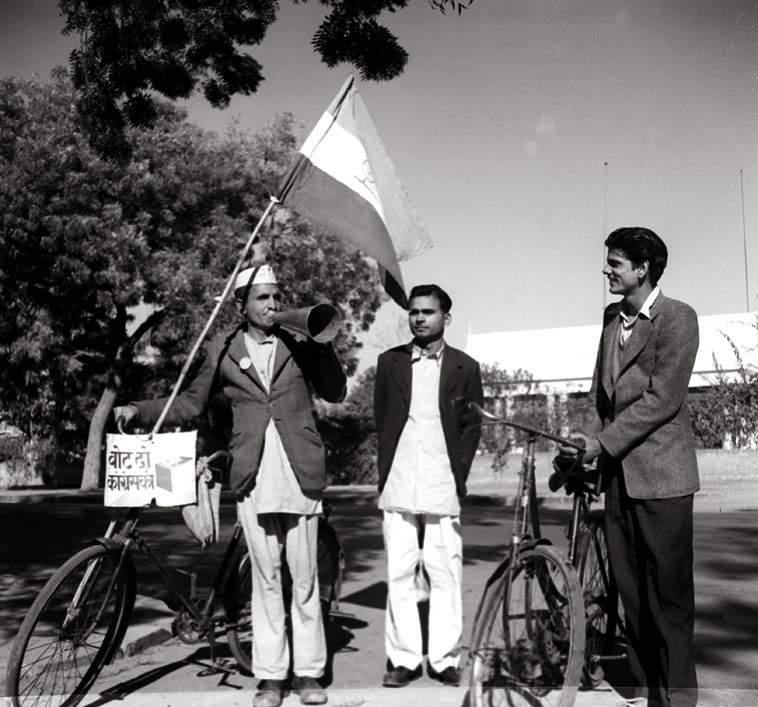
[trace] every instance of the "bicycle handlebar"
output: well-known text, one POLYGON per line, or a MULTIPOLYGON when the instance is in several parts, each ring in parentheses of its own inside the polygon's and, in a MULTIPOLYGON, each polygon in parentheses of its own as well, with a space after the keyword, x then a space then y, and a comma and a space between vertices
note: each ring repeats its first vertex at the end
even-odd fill
POLYGON ((475 402, 469 402, 468 407, 479 415, 493 424, 502 424, 529 433, 529 434, 549 439, 562 445, 570 447, 580 452, 579 456, 580 458, 585 449, 583 440, 574 440, 564 437, 503 418, 485 410, 475 402))

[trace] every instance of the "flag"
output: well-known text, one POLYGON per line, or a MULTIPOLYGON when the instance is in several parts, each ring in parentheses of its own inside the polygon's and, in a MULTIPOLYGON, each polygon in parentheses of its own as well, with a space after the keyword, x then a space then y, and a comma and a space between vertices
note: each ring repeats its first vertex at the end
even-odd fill
POLYGON ((399 264, 432 247, 431 239, 416 213, 395 171, 351 76, 346 82, 305 141, 281 183, 276 198, 285 206, 292 209, 312 223, 351 243, 376 261, 385 291, 402 307, 408 306, 399 264))

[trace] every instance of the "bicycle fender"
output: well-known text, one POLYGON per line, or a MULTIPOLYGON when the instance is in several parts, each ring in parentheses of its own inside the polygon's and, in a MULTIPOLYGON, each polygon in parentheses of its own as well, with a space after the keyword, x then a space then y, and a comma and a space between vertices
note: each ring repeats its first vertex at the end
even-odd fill
POLYGON ((469 646, 476 646, 478 637, 476 633, 480 615, 489 593, 490 589, 500 581, 505 573, 510 563, 510 559, 506 557, 497 567, 487 580, 486 582, 475 613, 472 626, 472 634, 469 646))
POLYGON ((90 541, 92 545, 100 545, 107 549, 107 550, 120 552, 125 547, 125 539, 117 536, 117 538, 108 538, 102 537, 98 538, 94 538, 90 541))
POLYGON ((101 537, 92 540, 92 544, 99 545, 112 552, 116 552, 123 555, 124 565, 124 571, 126 579, 125 586, 125 599, 123 616, 116 631, 111 648, 105 659, 104 664, 109 665, 114 661, 118 654, 124 637, 129 624, 129 620, 136 600, 136 567, 131 552, 122 553, 125 543, 123 538, 118 539, 101 537))
POLYGON ((115 635, 112 648, 106 658, 105 664, 110 665, 118 655, 125 635, 134 606, 136 598, 136 570, 132 556, 128 553, 127 557, 126 574, 127 579, 125 593, 125 602, 123 619, 120 623, 115 635))

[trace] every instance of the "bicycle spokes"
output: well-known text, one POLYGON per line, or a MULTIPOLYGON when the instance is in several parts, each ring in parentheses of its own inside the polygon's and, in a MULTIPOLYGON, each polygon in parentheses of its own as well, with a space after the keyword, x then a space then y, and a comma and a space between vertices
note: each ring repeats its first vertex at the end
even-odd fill
POLYGON ((23 651, 14 662, 8 688, 11 692, 12 704, 22 707, 69 707, 77 703, 96 676, 112 650, 122 615, 125 598, 123 576, 120 570, 119 556, 99 547, 93 547, 73 558, 53 577, 37 600, 20 632, 23 651))
POLYGON ((525 553, 518 568, 507 575, 493 593, 481 617, 482 631, 472 657, 474 662, 472 670, 473 705, 506 705, 538 707, 565 705, 565 697, 581 668, 580 657, 575 651, 582 650, 583 642, 577 642, 577 623, 582 611, 578 584, 569 586, 567 571, 549 551, 543 548, 537 551, 525 553))

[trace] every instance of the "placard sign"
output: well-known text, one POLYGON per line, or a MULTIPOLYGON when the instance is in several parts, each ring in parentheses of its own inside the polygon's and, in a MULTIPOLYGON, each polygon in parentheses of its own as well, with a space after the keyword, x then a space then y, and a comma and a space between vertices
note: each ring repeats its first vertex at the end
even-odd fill
POLYGON ((196 431, 189 432, 161 433, 150 439, 136 435, 107 434, 106 471, 104 497, 105 506, 123 507, 147 505, 154 499, 159 506, 176 506, 196 503, 195 456, 196 431))

